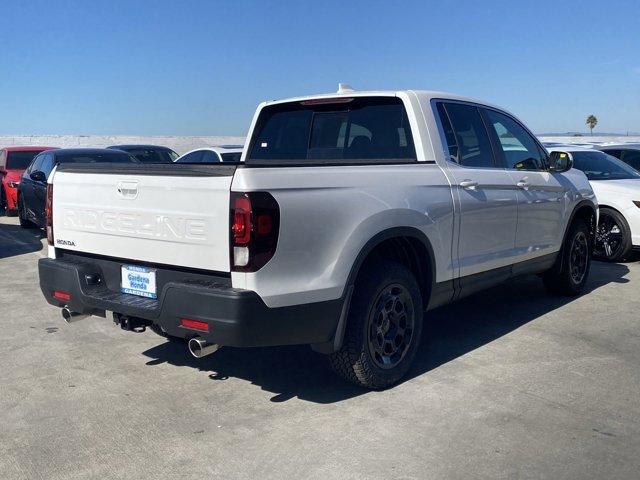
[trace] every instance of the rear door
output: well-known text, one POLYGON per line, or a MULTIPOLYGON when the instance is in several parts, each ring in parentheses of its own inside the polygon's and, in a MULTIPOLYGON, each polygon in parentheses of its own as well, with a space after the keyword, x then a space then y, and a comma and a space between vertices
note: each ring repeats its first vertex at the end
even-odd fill
POLYGON ((515 243, 517 219, 517 195, 511 178, 507 172, 496 164, 491 143, 478 107, 470 104, 447 102, 437 102, 437 110, 448 146, 448 170, 453 177, 454 193, 459 203, 459 232, 458 253, 461 277, 510 265, 515 257, 515 243))
POLYGON ((518 221, 515 245, 519 262, 557 251, 560 247, 563 237, 568 197, 569 185, 561 175, 549 172, 547 166, 547 155, 532 135, 516 119, 501 112, 487 108, 482 111, 500 161, 507 170, 517 190, 518 206, 518 221))
POLYGON ((21 179, 20 192, 26 215, 30 219, 37 220, 34 192, 34 186, 36 182, 30 177, 31 173, 39 170, 45 154, 43 153, 37 155, 32 162, 21 179))
POLYGON ((229 272, 229 209, 230 187, 235 170, 234 166, 211 165, 149 164, 69 164, 59 164, 53 178, 53 209, 54 237, 56 246, 76 251, 119 258, 125 263, 134 265, 159 264, 225 272, 229 272))

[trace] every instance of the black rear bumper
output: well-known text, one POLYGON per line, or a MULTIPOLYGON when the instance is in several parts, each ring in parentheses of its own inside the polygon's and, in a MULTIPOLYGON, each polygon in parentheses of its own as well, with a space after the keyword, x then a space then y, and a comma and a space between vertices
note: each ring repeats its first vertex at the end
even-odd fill
POLYGON ((120 281, 113 278, 121 262, 115 261, 64 257, 60 259, 40 259, 39 264, 40 287, 48 303, 60 307, 66 306, 75 311, 104 317, 108 311, 146 320, 160 327, 169 335, 184 338, 200 336, 209 342, 221 345, 243 347, 325 343, 333 338, 339 318, 343 299, 315 303, 275 308, 269 308, 254 291, 231 288, 229 279, 225 282, 213 280, 194 279, 187 274, 181 279, 179 274, 165 275, 170 280, 158 283, 158 300, 121 293, 114 285, 120 281), (208 333, 186 328, 180 325, 180 318, 185 318, 207 322, 209 327, 208 333), (67 292, 71 297, 67 302, 53 296, 54 291, 67 292), (98 285, 89 285, 87 275, 94 279, 96 274, 103 279, 98 285))

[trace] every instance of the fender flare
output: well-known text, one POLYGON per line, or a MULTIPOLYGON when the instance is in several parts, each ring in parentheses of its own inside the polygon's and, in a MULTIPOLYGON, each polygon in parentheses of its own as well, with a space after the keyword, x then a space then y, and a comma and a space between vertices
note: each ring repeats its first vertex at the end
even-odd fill
MULTIPOLYGON (((375 248, 385 241, 393 238, 408 237, 420 241, 425 248, 429 257, 427 267, 421 272, 422 276, 427 275, 427 284, 422 286, 427 289, 429 298, 425 298, 423 303, 425 310, 429 302, 435 283, 435 256, 431 242, 423 232, 414 227, 392 227, 378 233, 368 240, 360 250, 351 267, 343 293, 343 304, 333 339, 328 343, 312 345, 313 350, 326 354, 335 352, 341 348, 346 327, 349 308, 357 277, 365 261, 375 248)), ((421 283, 423 279, 416 279, 421 283)))

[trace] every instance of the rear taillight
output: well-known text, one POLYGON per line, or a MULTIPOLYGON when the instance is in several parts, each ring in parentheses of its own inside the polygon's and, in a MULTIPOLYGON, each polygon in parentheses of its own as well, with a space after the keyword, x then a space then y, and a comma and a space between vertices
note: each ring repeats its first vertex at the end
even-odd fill
POLYGON ((48 244, 53 245, 53 195, 53 184, 47 184, 46 197, 45 211, 46 223, 46 229, 48 244))
POLYGON ((230 207, 230 258, 232 271, 251 272, 256 271, 266 264, 273 256, 275 252, 278 238, 280 216, 279 207, 275 199, 268 192, 251 192, 245 193, 231 192, 230 207))

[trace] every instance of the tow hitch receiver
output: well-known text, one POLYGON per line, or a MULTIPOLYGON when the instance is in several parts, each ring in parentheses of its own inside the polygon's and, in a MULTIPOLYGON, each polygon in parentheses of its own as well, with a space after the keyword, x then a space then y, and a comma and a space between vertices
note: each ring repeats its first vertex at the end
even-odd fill
POLYGON ((141 333, 145 332, 147 326, 151 326, 153 322, 143 319, 136 317, 131 317, 114 312, 113 313, 113 320, 115 324, 120 326, 122 330, 132 331, 137 333, 141 333))

